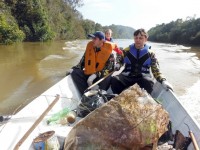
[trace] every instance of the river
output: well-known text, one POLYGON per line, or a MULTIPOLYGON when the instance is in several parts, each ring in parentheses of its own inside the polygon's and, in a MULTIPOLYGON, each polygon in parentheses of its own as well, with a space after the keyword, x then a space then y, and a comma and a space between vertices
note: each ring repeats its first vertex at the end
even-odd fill
MULTIPOLYGON (((0 45, 0 92, 1 90, 0 99, 0 115, 10 115, 22 108, 32 100, 51 86, 60 80, 65 77, 66 71, 74 65, 78 63, 85 50, 85 47, 88 41, 86 40, 79 40, 70 42, 58 41, 46 43, 33 43, 27 42, 4 46, 5 45, 0 45)), ((176 94, 180 100, 194 116, 200 124, 200 110, 198 109, 200 106, 200 91, 199 93, 200 85, 200 47, 192 47, 180 45, 148 42, 149 46, 150 44, 154 50, 159 61, 161 71, 173 86, 176 94)), ((121 47, 125 47, 131 44, 134 40, 123 40, 119 39, 114 41, 121 47)))

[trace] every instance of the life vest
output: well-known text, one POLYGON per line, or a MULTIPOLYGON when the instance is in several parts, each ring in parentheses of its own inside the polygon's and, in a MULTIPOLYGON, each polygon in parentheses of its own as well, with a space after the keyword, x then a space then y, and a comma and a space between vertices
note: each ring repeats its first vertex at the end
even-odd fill
POLYGON ((114 43, 113 38, 111 36, 110 40, 106 38, 105 39, 106 41, 114 43))
POLYGON ((87 76, 88 75, 95 73, 99 71, 102 71, 106 64, 106 63, 108 60, 112 52, 112 51, 116 46, 116 44, 108 42, 104 42, 103 46, 100 48, 101 50, 97 52, 96 52, 95 48, 96 49, 93 45, 93 43, 92 41, 88 43, 86 48, 85 59, 85 68, 84 72, 87 76))
POLYGON ((149 74, 150 72, 151 60, 149 52, 150 47, 147 45, 143 46, 145 47, 139 50, 135 48, 134 44, 133 44, 129 46, 130 48, 130 49, 127 53, 126 57, 124 58, 125 68, 123 72, 129 72, 133 75, 141 75, 142 73, 149 74))

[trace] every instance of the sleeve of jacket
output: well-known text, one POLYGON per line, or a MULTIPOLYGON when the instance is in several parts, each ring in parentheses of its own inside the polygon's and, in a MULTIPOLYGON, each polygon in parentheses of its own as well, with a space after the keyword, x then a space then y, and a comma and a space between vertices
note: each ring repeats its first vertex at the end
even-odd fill
POLYGON ((116 59, 113 53, 111 53, 109 58, 106 63, 104 69, 103 67, 102 71, 97 72, 96 75, 99 77, 103 77, 110 73, 110 72, 114 71, 114 66, 116 59))
POLYGON ((129 51, 130 49, 130 47, 126 47, 125 49, 121 50, 123 52, 121 54, 117 54, 116 59, 116 63, 120 64, 120 66, 123 66, 124 64, 124 59, 129 51))
POLYGON ((121 53, 116 53, 116 55, 115 55, 112 53, 109 58, 108 61, 107 61, 105 66, 103 70, 99 73, 98 72, 98 76, 104 76, 113 71, 114 71, 114 67, 115 63, 117 63, 121 65, 119 66, 123 66, 124 62, 124 57, 125 57, 127 53, 130 49, 129 47, 126 48, 122 50, 121 48, 121 53))
POLYGON ((160 71, 159 66, 159 64, 154 52, 152 51, 150 51, 150 55, 152 63, 151 64, 151 70, 153 75, 158 82, 162 83, 162 81, 166 80, 160 71))

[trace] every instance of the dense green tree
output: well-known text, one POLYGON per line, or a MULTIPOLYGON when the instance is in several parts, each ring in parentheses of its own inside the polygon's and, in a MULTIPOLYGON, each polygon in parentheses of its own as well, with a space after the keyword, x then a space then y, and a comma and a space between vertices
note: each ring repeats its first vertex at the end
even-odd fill
POLYGON ((95 27, 96 25, 94 21, 87 19, 85 21, 84 19, 82 23, 85 33, 86 38, 88 34, 96 32, 95 31, 95 27))
POLYGON ((113 31, 113 38, 132 38, 133 33, 134 29, 129 27, 117 25, 103 26, 100 24, 88 19, 83 19, 82 14, 76 10, 77 8, 83 5, 83 0, 5 0, 0 2, 0 13, 2 22, 1 23, 1 33, 0 37, 1 41, 8 41, 5 43, 11 43, 17 41, 23 40, 28 41, 46 41, 54 39, 55 40, 60 40, 60 39, 64 40, 85 39, 87 35, 96 31, 105 31, 105 29, 111 28, 113 31), (10 12, 9 15, 6 15, 4 9, 8 12, 10 12), (13 36, 14 38, 10 38, 13 36))
POLYGON ((101 24, 97 23, 95 25, 95 31, 103 31, 103 28, 101 24))
POLYGON ((135 30, 134 28, 129 27, 120 25, 116 25, 112 24, 113 25, 107 26, 102 27, 104 28, 104 30, 109 28, 110 29, 113 31, 113 36, 114 38, 125 39, 129 39, 133 38, 133 34, 135 30))
POLYGON ((151 28, 148 32, 150 37, 149 38, 150 41, 161 42, 173 43, 182 44, 191 44, 200 45, 200 17, 199 19, 195 19, 192 17, 188 17, 187 20, 183 21, 182 19, 178 19, 175 21, 170 22, 170 23, 158 25, 155 27, 151 28))
POLYGON ((83 38, 85 37, 84 30, 82 26, 82 15, 77 11, 76 11, 74 7, 80 3, 77 2, 73 3, 73 1, 54 0, 54 1, 47 0, 43 0, 43 6, 45 6, 46 11, 49 17, 49 22, 51 27, 56 34, 56 39, 71 40, 79 38, 83 38))
POLYGON ((19 42, 23 40, 25 36, 23 32, 19 29, 18 25, 14 17, 11 15, 10 10, 4 3, 0 2, 0 9, 1 7, 0 12, 0 44, 10 44, 14 42, 19 42))
POLYGON ((53 39, 54 35, 54 34, 49 25, 47 16, 42 5, 40 0, 20 0, 15 3, 14 7, 12 7, 12 13, 18 22, 19 26, 24 32, 26 35, 26 40, 29 41, 47 41, 53 39))
POLYGON ((70 6, 72 6, 70 7, 74 10, 76 10, 77 7, 79 7, 83 6, 83 0, 62 0, 66 3, 70 6))

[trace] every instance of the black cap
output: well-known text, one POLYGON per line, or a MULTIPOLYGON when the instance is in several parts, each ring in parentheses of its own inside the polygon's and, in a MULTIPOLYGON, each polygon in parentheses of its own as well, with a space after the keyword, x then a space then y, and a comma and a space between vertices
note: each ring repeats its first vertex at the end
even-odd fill
POLYGON ((97 37, 98 38, 101 40, 103 40, 101 39, 105 40, 105 34, 104 33, 100 31, 97 31, 93 34, 89 34, 88 37, 93 38, 97 37))

